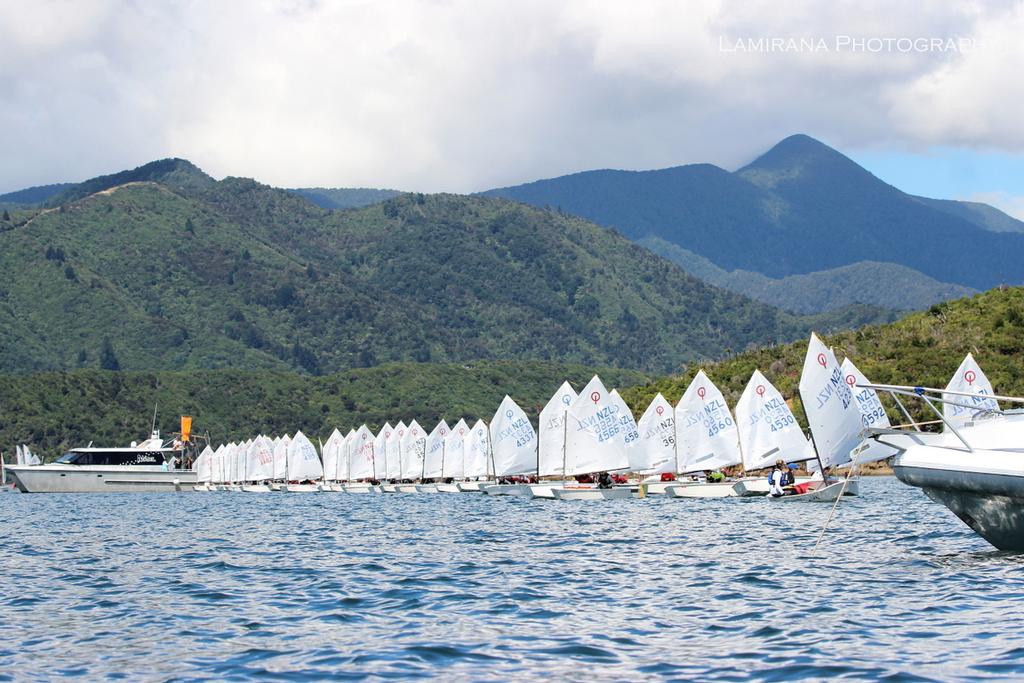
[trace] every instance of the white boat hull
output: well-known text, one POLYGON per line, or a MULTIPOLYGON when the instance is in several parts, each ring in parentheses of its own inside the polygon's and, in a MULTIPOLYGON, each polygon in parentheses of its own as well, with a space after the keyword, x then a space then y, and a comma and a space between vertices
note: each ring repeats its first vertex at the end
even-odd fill
POLYGON ((825 486, 820 486, 803 494, 792 494, 781 496, 765 495, 769 500, 775 502, 825 502, 823 503, 835 502, 842 494, 843 486, 843 482, 839 481, 825 486))
POLYGON ((458 482, 457 484, 461 492, 483 492, 483 487, 493 485, 496 483, 492 481, 468 481, 466 482, 458 482))
POLYGON ((185 470, 166 470, 158 466, 103 466, 46 464, 42 465, 9 465, 4 468, 22 493, 117 492, 192 492, 197 483, 196 473, 185 470))
POLYGON ((484 487, 484 493, 490 496, 517 496, 532 497, 533 495, 530 485, 524 484, 495 484, 484 487))
POLYGON ((413 484, 401 484, 396 486, 396 493, 419 493, 417 485, 413 484))
POLYGON ((440 493, 458 493, 461 491, 457 483, 450 484, 440 484, 436 485, 437 491, 440 493))
POLYGON ((247 485, 243 486, 241 490, 248 493, 269 493, 274 491, 269 485, 247 485))
POLYGON ((669 486, 666 490, 666 495, 673 498, 714 498, 737 497, 736 482, 718 482, 712 483, 696 482, 687 484, 686 483, 669 486))
POLYGON ((438 489, 437 485, 433 484, 422 484, 416 486, 416 491, 419 493, 438 493, 438 489))
POLYGON ((396 484, 381 484, 381 493, 396 493, 396 484))
POLYGON ((371 484, 360 484, 349 484, 342 487, 341 488, 344 492, 352 494, 367 494, 375 492, 375 486, 371 484))
POLYGON ((288 484, 285 490, 291 493, 308 493, 319 492, 319 484, 288 484))
POLYGON ((617 487, 608 489, 588 488, 555 488, 553 491, 555 498, 559 500, 593 500, 624 499, 633 498, 635 494, 631 488, 627 487, 617 487))

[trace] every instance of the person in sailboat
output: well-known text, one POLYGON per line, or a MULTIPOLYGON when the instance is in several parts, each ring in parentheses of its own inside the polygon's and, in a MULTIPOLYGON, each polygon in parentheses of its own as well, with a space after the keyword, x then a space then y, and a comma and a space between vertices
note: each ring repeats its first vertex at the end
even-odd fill
POLYGON ((613 485, 612 479, 608 472, 602 472, 598 475, 597 482, 597 488, 602 489, 611 489, 613 485))
POLYGON ((769 476, 769 496, 778 497, 786 495, 784 487, 784 482, 786 478, 784 471, 785 467, 783 461, 779 459, 773 468, 769 476))
POLYGON ((711 483, 716 483, 721 482, 725 480, 725 476, 720 470, 716 469, 717 470, 706 471, 705 476, 706 482, 711 483))

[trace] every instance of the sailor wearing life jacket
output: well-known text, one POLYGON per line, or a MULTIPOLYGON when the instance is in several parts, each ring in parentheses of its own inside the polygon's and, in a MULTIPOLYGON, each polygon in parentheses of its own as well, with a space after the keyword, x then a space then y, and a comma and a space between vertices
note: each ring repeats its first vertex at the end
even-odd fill
POLYGON ((785 476, 783 471, 784 463, 780 460, 775 465, 769 476, 769 482, 770 486, 769 495, 776 497, 785 495, 783 488, 785 484, 785 476))

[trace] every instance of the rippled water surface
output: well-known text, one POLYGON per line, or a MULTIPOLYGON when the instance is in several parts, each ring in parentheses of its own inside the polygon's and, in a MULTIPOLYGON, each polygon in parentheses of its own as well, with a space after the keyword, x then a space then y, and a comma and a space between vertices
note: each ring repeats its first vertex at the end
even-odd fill
POLYGON ((439 677, 449 681, 547 678, 552 680, 657 679, 785 680, 831 677, 900 680, 1024 677, 1024 556, 996 552, 942 508, 890 477, 863 480, 861 498, 843 500, 816 556, 810 550, 831 506, 750 499, 707 500, 543 501, 464 494, 411 495, 281 494, 156 494, 0 495, 4 534, 0 566, 0 680, 58 677, 208 680, 439 677))

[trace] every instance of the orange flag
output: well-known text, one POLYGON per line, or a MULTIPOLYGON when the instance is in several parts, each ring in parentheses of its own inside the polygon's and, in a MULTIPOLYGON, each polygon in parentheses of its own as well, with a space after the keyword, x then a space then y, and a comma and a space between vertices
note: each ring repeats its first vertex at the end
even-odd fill
POLYGON ((184 442, 189 442, 192 424, 192 416, 181 416, 181 440, 184 442))

